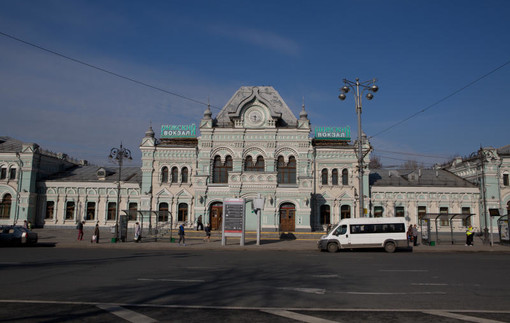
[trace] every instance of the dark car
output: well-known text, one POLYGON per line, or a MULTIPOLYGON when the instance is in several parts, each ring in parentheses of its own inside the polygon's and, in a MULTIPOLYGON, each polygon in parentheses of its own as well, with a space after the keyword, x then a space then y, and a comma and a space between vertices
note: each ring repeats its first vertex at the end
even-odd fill
POLYGON ((31 231, 21 226, 8 225, 0 226, 0 245, 23 245, 36 244, 38 240, 38 236, 37 233, 31 231))

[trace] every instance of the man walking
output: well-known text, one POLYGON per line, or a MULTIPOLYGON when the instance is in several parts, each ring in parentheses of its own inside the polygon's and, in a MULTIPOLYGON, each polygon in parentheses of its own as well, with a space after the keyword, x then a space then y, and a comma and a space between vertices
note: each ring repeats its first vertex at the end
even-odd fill
POLYGON ((417 225, 415 224, 412 229, 413 241, 413 245, 416 246, 417 246, 418 234, 418 232, 417 225))
POLYGON ((78 235, 77 240, 83 240, 83 226, 85 223, 85 221, 80 221, 82 222, 78 222, 77 228, 78 230, 78 235))

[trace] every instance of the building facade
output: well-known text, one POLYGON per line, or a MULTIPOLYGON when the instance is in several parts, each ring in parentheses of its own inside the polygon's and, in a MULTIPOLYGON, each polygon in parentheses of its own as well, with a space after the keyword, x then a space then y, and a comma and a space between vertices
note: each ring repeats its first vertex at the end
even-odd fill
MULTIPOLYGON (((216 230, 221 229, 224 199, 245 198, 246 230, 257 229, 256 215, 253 211, 252 200, 260 195, 266 199, 261 215, 262 231, 320 231, 343 218, 359 216, 357 142, 350 142, 350 129, 316 127, 314 137, 304 104, 297 118, 275 89, 269 86, 246 86, 238 90, 215 117, 207 107, 198 125, 199 135, 193 125, 163 126, 158 139, 151 126, 140 143, 142 167, 123 167, 119 181, 119 168, 100 167, 70 159, 66 155, 44 152, 36 144, 24 143, 8 137, 0 137, 0 225, 27 220, 38 226, 73 226, 84 219, 88 225, 115 226, 117 213, 127 215, 132 224, 136 220, 154 227, 176 227, 180 223, 192 228, 200 221, 216 230)), ((482 228, 484 202, 487 209, 508 207, 510 200, 508 177, 510 169, 509 146, 500 149, 485 149, 483 167, 475 160, 458 160, 443 169, 404 171, 368 170, 369 153, 364 156, 364 216, 404 216, 409 223, 418 223, 420 214, 471 213, 470 222, 482 228), (483 198, 479 188, 481 168, 486 193, 483 198)), ((370 152, 370 144, 364 135, 363 150, 370 152)), ((467 223, 456 223, 455 230, 462 231, 467 223)), ((440 224, 440 230, 448 230, 450 226, 440 224)))

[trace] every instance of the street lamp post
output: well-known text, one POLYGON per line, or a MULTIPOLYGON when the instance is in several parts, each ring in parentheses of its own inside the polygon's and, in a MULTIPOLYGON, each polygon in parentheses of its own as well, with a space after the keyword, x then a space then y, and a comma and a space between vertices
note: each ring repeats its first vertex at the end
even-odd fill
POLYGON ((364 91, 368 91, 366 98, 370 101, 373 97, 372 91, 374 93, 378 91, 378 87, 375 85, 376 79, 363 82, 359 82, 357 77, 355 82, 344 79, 343 81, 345 85, 340 89, 341 93, 338 98, 343 101, 346 97, 346 94, 352 89, 354 92, 356 110, 358 122, 358 156, 359 178, 359 217, 364 217, 364 201, 363 178, 364 171, 363 166, 363 161, 364 157, 362 149, 362 129, 361 124, 362 102, 362 96, 364 91))
POLYGON ((119 166, 118 174, 117 193, 116 215, 115 222, 115 242, 119 241, 119 216, 120 204, 121 174, 123 162, 124 159, 132 160, 131 153, 129 149, 123 147, 121 142, 120 148, 112 148, 109 157, 109 159, 117 163, 119 166))

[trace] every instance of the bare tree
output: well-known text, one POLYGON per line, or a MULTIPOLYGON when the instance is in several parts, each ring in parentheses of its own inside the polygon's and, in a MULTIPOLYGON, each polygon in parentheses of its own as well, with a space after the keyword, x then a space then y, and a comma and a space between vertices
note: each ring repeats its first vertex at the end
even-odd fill
POLYGON ((425 168, 425 167, 423 163, 419 163, 415 160, 409 160, 405 162, 400 166, 404 169, 415 170, 421 168, 425 168))
POLYGON ((381 169, 383 166, 381 161, 380 158, 374 155, 372 155, 368 166, 369 166, 370 169, 381 169))

